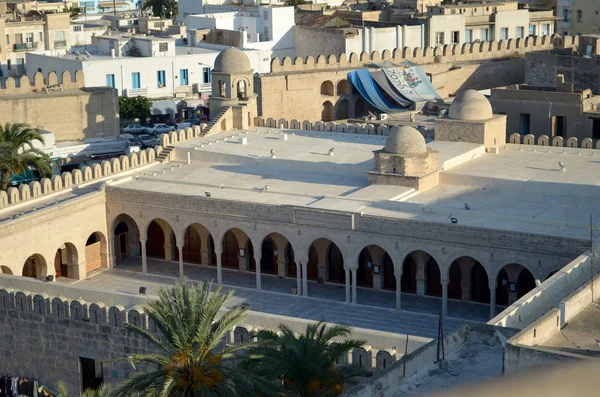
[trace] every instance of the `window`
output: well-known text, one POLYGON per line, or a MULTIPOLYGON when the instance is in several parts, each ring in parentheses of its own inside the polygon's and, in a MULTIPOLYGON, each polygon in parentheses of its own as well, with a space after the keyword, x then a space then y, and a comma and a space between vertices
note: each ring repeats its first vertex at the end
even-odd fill
POLYGON ((17 69, 18 73, 24 74, 25 72, 25 67, 24 58, 18 58, 16 59, 17 69))
POLYGON ((157 71, 157 85, 160 89, 161 88, 166 86, 166 74, 164 70, 161 70, 157 71))
POLYGON ((43 33, 41 32, 39 32, 39 40, 40 42, 43 41, 43 33))
POLYGON ((6 44, 10 44, 10 39, 8 33, 6 36, 6 44))
POLYGON ((23 35, 20 33, 16 34, 15 35, 15 43, 18 44, 22 44, 23 42, 23 35))
POLYGON ((569 14, 570 14, 568 9, 563 9, 563 22, 569 22, 570 18, 569 19, 569 14))
POLYGON ((224 81, 220 80, 219 81, 219 87, 220 95, 221 97, 225 97, 227 96, 226 89, 226 84, 224 81))
POLYGON ((536 25, 532 25, 534 24, 530 25, 529 30, 529 35, 535 36, 536 34, 536 25))
POLYGON ((115 75, 113 74, 106 74, 106 86, 113 88, 115 88, 115 75))
POLYGON ((161 22, 155 22, 154 25, 155 28, 164 28, 165 26, 165 22, 163 21, 159 21, 161 22))
POLYGON ((507 40, 509 35, 508 32, 508 28, 501 28, 500 31, 500 39, 503 40, 507 40))
POLYGON ((473 40, 473 31, 472 29, 468 29, 466 30, 465 31, 465 35, 464 39, 465 43, 471 43, 473 40))
POLYGON ((523 38, 524 36, 524 27, 522 26, 516 28, 516 38, 523 38))
POLYGON ((566 133, 566 117, 562 116, 552 116, 552 137, 559 136, 565 138, 567 138, 566 133))
POLYGON ((140 73, 138 72, 133 72, 132 75, 132 87, 133 89, 137 89, 141 88, 141 82, 140 73))
POLYGON ((203 78, 203 83, 210 83, 211 81, 211 69, 208 67, 204 67, 202 68, 203 78))
POLYGON ((237 97, 240 99, 246 98, 247 97, 246 92, 246 83, 244 80, 240 80, 237 84, 237 97))
POLYGON ((542 30, 541 35, 549 35, 550 33, 550 25, 548 24, 543 24, 542 26, 542 30))
POLYGON ((189 84, 188 75, 188 69, 180 69, 180 75, 179 73, 180 80, 179 78, 180 85, 187 85, 189 84))
POLYGON ((582 10, 577 10, 577 21, 578 23, 582 23, 583 22, 582 19, 582 10))
POLYGON ((444 32, 437 32, 435 38, 435 44, 438 45, 443 45, 444 43, 444 32))
POLYGON ((460 38, 459 31, 453 31, 452 33, 451 31, 452 44, 456 44, 460 42, 460 38))
POLYGON ((596 139, 600 139, 600 119, 592 119, 592 138, 596 140, 596 139))
POLYGON ((264 27, 264 40, 262 41, 268 41, 269 39, 269 29, 268 27, 264 27))
POLYGON ((127 20, 127 25, 133 25, 133 20, 127 20))
POLYGON ((74 25, 73 27, 73 31, 76 32, 81 32, 82 30, 82 26, 80 25, 74 25))
POLYGON ((167 52, 168 50, 168 43, 159 43, 159 51, 162 52, 167 52))
POLYGON ((269 15, 267 11, 263 11, 263 19, 264 21, 268 21, 269 19, 269 17, 268 19, 269 15))
POLYGON ((480 29, 480 40, 483 41, 488 41, 489 39, 489 29, 485 28, 484 29, 480 29))
POLYGON ((11 67, 11 60, 7 60, 7 69, 9 70, 13 69, 11 67))

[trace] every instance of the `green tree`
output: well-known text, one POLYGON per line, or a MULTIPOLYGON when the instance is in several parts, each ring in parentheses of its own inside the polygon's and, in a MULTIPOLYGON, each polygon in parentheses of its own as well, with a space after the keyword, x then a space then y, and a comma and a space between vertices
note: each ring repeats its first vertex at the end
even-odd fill
POLYGON ((63 12, 69 12, 70 14, 70 19, 74 19, 78 17, 81 14, 82 10, 80 7, 75 7, 71 6, 69 7, 65 7, 63 10, 63 12))
POLYGON ((142 122, 149 118, 151 114, 152 103, 148 98, 140 96, 135 97, 119 97, 119 111, 120 117, 126 120, 140 119, 142 122))
MULTIPOLYGON (((113 394, 111 386, 107 384, 103 384, 95 390, 90 388, 85 390, 81 397, 111 397, 113 394)), ((69 397, 69 393, 67 388, 63 381, 59 381, 57 384, 57 393, 58 397, 69 397)))
POLYGON ((160 354, 140 354, 113 361, 131 361, 132 365, 137 362, 146 365, 133 376, 122 383, 116 390, 118 396, 128 397, 142 392, 145 396, 163 397, 203 396, 210 397, 241 397, 254 396, 261 392, 265 396, 272 395, 273 387, 269 382, 239 368, 240 354, 251 345, 247 344, 226 347, 220 350, 221 343, 227 332, 240 323, 247 308, 236 307, 220 315, 219 311, 233 293, 222 294, 220 286, 211 294, 211 283, 201 282, 196 287, 184 280, 171 287, 159 290, 159 299, 148 304, 145 308, 148 317, 153 320, 164 337, 159 336, 127 323, 126 327, 143 337, 161 352, 160 354))
POLYGON ((178 4, 177 0, 144 0, 142 8, 145 10, 151 9, 153 16, 162 18, 166 18, 175 19, 178 14, 178 4))
POLYGON ((285 6, 292 6, 296 7, 300 5, 312 4, 312 1, 302 0, 285 0, 284 3, 285 6))
POLYGON ((305 333, 296 336, 293 331, 283 324, 279 325, 279 332, 264 330, 257 334, 260 344, 251 348, 248 357, 244 363, 244 367, 263 377, 283 386, 284 390, 283 396, 290 397, 328 397, 337 396, 343 393, 345 385, 356 384, 370 373, 357 365, 336 365, 336 361, 353 348, 358 348, 364 345, 365 341, 348 339, 351 333, 350 328, 339 325, 327 326, 322 321, 314 324, 307 325, 305 333))
POLYGON ((34 147, 34 143, 38 142, 43 145, 44 140, 38 129, 33 128, 26 124, 14 124, 6 123, 3 128, 0 124, 0 190, 7 190, 10 185, 12 174, 19 174, 25 170, 32 170, 36 171, 43 176, 48 176, 52 175, 51 160, 49 156, 41 150, 34 147))

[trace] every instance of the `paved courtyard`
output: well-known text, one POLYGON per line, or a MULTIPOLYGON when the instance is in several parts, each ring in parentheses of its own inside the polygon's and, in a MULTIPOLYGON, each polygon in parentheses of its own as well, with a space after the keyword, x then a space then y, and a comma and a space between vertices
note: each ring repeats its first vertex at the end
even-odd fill
MULTIPOLYGON (((395 310, 395 293, 386 291, 376 291, 358 288, 358 304, 349 304, 344 302, 345 292, 343 285, 309 283, 308 289, 309 297, 293 296, 290 290, 297 285, 295 279, 266 275, 262 277, 262 291, 255 290, 255 274, 223 269, 224 290, 235 289, 235 297, 230 301, 231 306, 246 303, 255 311, 315 320, 322 320, 358 327, 432 338, 437 337, 438 315, 441 309, 441 299, 427 297, 420 297, 410 294, 402 294, 403 310, 395 310)), ((141 273, 141 266, 139 258, 132 258, 121 262, 117 268, 102 271, 76 283, 94 288, 137 294, 140 285, 146 286, 149 294, 156 294, 157 289, 166 284, 172 284, 178 277, 178 263, 148 259, 148 274, 141 273)), ((448 306, 449 316, 444 319, 444 332, 449 333, 456 329, 463 323, 473 321, 486 321, 489 314, 489 305, 449 301, 448 306)), ((185 264, 184 273, 190 280, 216 280, 216 268, 185 264)))

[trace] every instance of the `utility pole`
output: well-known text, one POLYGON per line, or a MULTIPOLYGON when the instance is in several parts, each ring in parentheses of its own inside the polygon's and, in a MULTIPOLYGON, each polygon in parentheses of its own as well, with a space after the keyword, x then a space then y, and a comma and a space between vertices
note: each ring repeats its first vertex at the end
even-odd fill
POLYGON ((592 304, 594 301, 594 259, 595 255, 594 250, 594 233, 593 220, 593 216, 590 212, 590 257, 591 279, 591 286, 592 304))

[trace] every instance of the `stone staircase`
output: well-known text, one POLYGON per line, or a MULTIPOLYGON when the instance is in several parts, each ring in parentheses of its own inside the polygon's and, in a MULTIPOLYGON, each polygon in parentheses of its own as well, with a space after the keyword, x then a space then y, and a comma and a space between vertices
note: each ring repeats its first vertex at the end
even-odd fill
POLYGON ((161 163, 168 161, 170 154, 174 148, 174 146, 167 146, 167 147, 163 149, 161 153, 155 158, 155 160, 160 162, 161 163))
POLYGON ((222 119, 230 108, 231 107, 221 107, 218 112, 213 119, 209 121, 209 122, 202 132, 200 136, 204 137, 212 133, 214 133, 220 131, 220 124, 222 120, 222 119))

